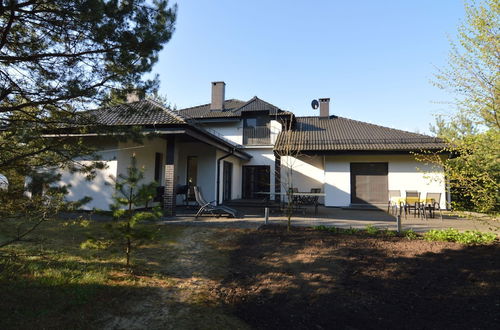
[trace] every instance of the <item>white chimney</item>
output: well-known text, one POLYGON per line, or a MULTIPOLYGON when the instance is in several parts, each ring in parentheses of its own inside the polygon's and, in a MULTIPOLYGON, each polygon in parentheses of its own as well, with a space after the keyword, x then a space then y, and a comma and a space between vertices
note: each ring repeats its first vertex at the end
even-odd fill
POLYGON ((224 106, 225 96, 225 84, 222 80, 217 82, 212 82, 212 99, 210 107, 210 110, 223 110, 224 106))
POLYGON ((126 98, 126 102, 129 103, 140 101, 140 97, 139 92, 138 90, 134 90, 128 93, 127 92, 126 98))
POLYGON ((320 109, 320 118, 328 118, 329 116, 329 110, 330 98, 321 98, 319 99, 320 109))

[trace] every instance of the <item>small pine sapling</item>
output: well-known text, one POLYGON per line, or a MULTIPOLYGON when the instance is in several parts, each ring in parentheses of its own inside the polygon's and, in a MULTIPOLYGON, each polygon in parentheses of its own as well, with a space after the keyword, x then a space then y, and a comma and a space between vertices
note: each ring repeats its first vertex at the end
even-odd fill
POLYGON ((144 178, 144 170, 137 168, 137 162, 134 154, 131 160, 131 166, 127 168, 127 173, 119 175, 115 182, 114 204, 110 205, 113 215, 114 222, 108 226, 113 235, 113 240, 124 247, 124 251, 126 256, 126 266, 130 267, 130 258, 132 250, 149 241, 153 240, 157 231, 152 227, 145 225, 146 221, 158 219, 162 215, 160 207, 149 209, 145 208, 155 195, 157 183, 142 184, 141 182, 144 178))

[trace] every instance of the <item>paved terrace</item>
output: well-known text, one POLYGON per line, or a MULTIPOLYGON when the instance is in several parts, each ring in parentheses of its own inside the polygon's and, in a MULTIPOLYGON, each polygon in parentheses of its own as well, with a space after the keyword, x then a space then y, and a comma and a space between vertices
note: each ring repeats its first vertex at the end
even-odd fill
MULTIPOLYGON (((317 226, 321 225, 345 228, 364 228, 369 225, 382 229, 396 230, 396 218, 380 209, 370 209, 362 210, 319 207, 318 214, 314 216, 314 208, 307 208, 305 216, 301 211, 292 217, 292 225, 299 226, 317 226)), ((257 208, 238 208, 246 215, 242 218, 228 218, 224 216, 217 218, 210 215, 194 218, 197 208, 193 207, 192 209, 179 209, 176 217, 166 217, 161 220, 166 224, 175 224, 228 227, 249 228, 257 228, 264 223, 263 209, 257 208)), ((433 229, 443 229, 452 227, 461 231, 469 230, 490 231, 494 232, 494 228, 500 228, 500 220, 475 220, 452 216, 444 212, 442 221, 436 213, 436 218, 426 219, 410 216, 406 217, 402 214, 402 229, 411 229, 417 232, 423 232, 433 229)), ((270 213, 269 224, 286 224, 287 219, 282 214, 270 213)))

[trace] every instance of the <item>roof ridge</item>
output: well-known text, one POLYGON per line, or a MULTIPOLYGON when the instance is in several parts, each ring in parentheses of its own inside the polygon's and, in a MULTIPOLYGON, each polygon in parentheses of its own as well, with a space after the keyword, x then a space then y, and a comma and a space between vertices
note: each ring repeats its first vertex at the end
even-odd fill
POLYGON ((235 112, 238 111, 253 102, 257 101, 257 100, 262 102, 271 107, 276 109, 280 111, 284 111, 284 110, 278 107, 273 104, 266 101, 262 99, 257 96, 254 96, 248 101, 240 107, 236 109, 232 110, 235 112))
POLYGON ((236 108, 230 111, 235 112, 236 112, 240 110, 242 108, 250 104, 256 100, 257 98, 258 100, 257 96, 255 96, 250 99, 251 100, 246 101, 243 105, 238 108, 236 108))
POLYGON ((170 115, 171 115, 177 119, 178 120, 184 122, 186 122, 186 118, 185 118, 181 115, 176 113, 176 112, 171 109, 168 108, 164 105, 157 101, 150 99, 146 98, 148 99, 144 99, 144 100, 157 106, 162 110, 170 115))
MULTIPOLYGON (((181 111, 190 110, 203 107, 209 106, 212 103, 207 103, 199 105, 198 105, 185 108, 176 110, 177 112, 181 111)), ((246 102, 239 99, 232 98, 230 99, 224 100, 224 103, 233 101, 242 102, 246 102)))

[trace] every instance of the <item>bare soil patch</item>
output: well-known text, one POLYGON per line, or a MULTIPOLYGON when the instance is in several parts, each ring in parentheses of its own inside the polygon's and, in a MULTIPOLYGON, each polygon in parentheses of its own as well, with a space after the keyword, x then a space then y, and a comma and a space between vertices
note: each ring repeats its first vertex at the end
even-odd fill
POLYGON ((289 234, 282 226, 263 226, 259 230, 243 233, 240 237, 236 248, 231 255, 228 274, 217 289, 217 294, 232 313, 254 328, 263 329, 378 329, 382 328, 399 329, 497 329, 500 319, 500 244, 476 247, 468 247, 454 243, 431 242, 394 237, 377 238, 360 235, 338 235, 306 228, 294 228, 289 234))

